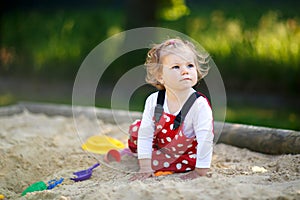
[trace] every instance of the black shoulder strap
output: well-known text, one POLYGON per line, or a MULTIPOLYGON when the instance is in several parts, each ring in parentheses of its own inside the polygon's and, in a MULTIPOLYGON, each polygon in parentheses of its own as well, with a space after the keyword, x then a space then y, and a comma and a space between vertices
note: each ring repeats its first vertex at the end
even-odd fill
POLYGON ((165 97, 165 92, 167 91, 163 90, 159 90, 158 92, 157 103, 158 104, 163 106, 165 97))
POLYGON ((176 117, 174 121, 174 123, 173 130, 177 129, 181 124, 184 120, 187 114, 194 103, 197 99, 197 98, 201 96, 201 94, 197 92, 194 92, 194 93, 190 95, 190 96, 187 100, 183 106, 181 110, 176 117))
MULTIPOLYGON (((174 123, 173 130, 177 129, 181 124, 184 120, 191 107, 198 97, 203 96, 202 94, 198 92, 194 92, 194 93, 190 95, 190 96, 187 100, 183 106, 181 110, 176 117, 174 121, 174 123)), ((160 90, 158 93, 157 102, 154 113, 155 122, 159 122, 163 112, 163 107, 165 96, 165 90, 160 90)))
POLYGON ((163 107, 165 96, 165 90, 159 90, 157 100, 157 102, 154 113, 155 122, 159 122, 160 119, 162 115, 163 111, 163 107))

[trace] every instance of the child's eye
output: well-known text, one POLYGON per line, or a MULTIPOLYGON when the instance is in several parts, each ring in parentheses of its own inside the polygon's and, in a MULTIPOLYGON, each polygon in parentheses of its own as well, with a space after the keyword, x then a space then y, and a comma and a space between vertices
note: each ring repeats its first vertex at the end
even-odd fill
POLYGON ((189 68, 193 68, 195 66, 193 64, 189 64, 188 66, 189 68))
POLYGON ((180 67, 176 65, 177 66, 173 66, 172 69, 179 69, 180 67))

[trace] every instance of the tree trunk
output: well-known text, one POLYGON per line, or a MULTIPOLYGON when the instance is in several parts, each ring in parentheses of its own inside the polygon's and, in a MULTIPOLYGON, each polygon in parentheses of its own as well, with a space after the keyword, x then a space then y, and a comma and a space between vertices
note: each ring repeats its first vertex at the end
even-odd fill
POLYGON ((127 0, 126 3, 126 29, 130 29, 144 27, 148 27, 146 26, 152 27, 156 25, 156 18, 157 0, 148 1, 134 0, 127 0))

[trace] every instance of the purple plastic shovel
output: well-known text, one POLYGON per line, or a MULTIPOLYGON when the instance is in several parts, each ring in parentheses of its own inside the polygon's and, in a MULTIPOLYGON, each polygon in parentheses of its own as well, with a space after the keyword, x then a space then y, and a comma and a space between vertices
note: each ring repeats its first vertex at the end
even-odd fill
POLYGON ((76 182, 85 180, 90 178, 92 174, 94 168, 98 167, 101 164, 97 163, 96 164, 89 168, 85 170, 77 171, 79 172, 76 172, 72 173, 78 177, 74 178, 72 178, 70 179, 76 182))

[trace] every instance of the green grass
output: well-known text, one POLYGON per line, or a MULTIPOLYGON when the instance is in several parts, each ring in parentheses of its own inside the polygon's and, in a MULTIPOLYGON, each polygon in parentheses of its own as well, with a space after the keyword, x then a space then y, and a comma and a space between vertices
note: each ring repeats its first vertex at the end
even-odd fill
POLYGON ((0 97, 0 106, 5 106, 13 104, 15 104, 17 100, 16 99, 15 95, 14 95, 10 93, 4 93, 6 94, 1 94, 0 97))
POLYGON ((285 109, 267 108, 263 108, 251 106, 228 106, 226 113, 226 121, 228 122, 245 124, 252 125, 263 126, 268 127, 285 129, 300 130, 300 123, 299 125, 300 117, 300 112, 294 109, 285 109))

